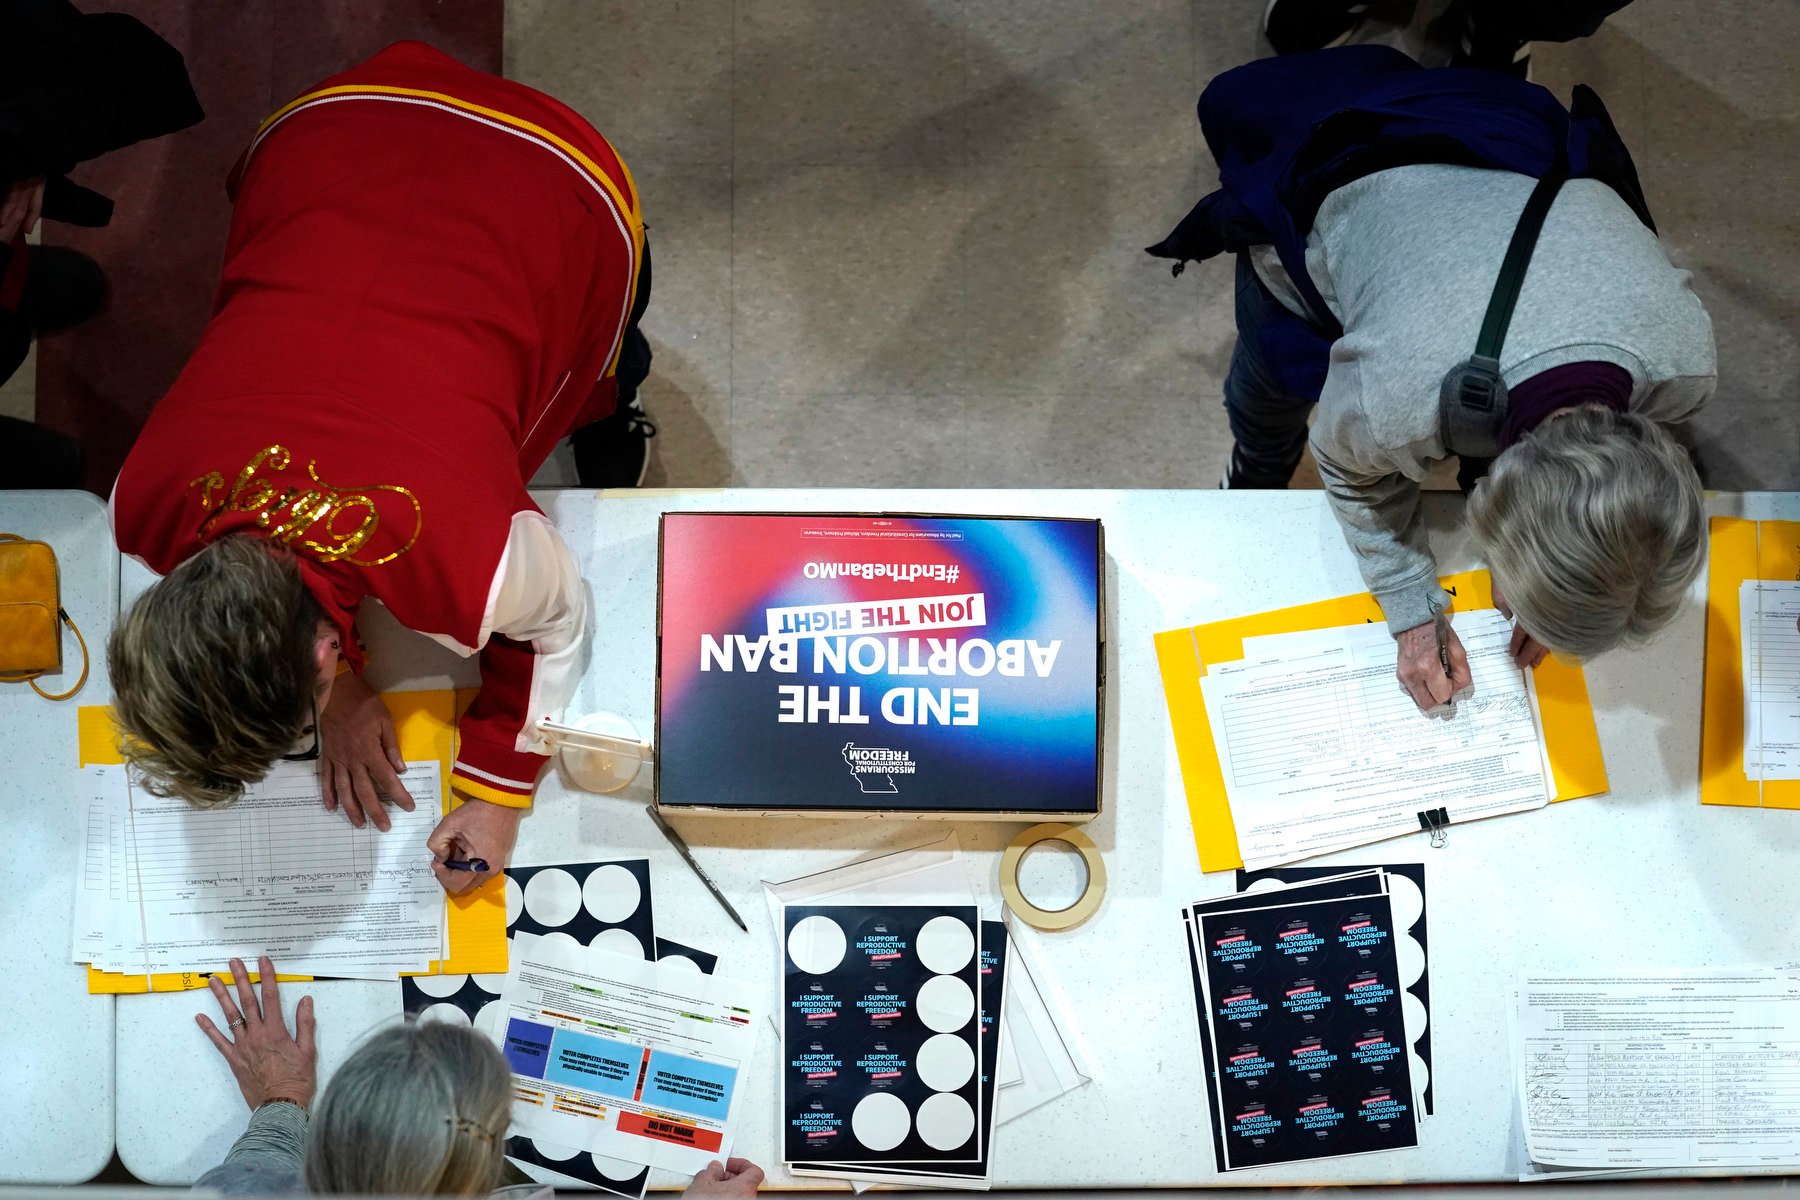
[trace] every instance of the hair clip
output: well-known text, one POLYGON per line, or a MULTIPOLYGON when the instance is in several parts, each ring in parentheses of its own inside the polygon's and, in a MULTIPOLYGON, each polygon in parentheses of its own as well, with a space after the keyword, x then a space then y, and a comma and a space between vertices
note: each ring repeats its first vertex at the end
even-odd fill
POLYGON ((496 1140, 494 1135, 471 1119, 460 1117, 445 1117, 446 1122, 451 1125, 456 1132, 466 1133, 492 1144, 496 1140))

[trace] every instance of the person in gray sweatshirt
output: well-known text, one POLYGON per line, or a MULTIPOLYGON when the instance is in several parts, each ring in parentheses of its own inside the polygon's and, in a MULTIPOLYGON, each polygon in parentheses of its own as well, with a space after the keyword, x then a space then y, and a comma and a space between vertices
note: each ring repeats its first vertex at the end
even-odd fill
MULTIPOLYGON (((1463 463, 1470 530, 1493 579, 1496 604, 1517 621, 1511 650, 1521 668, 1533 667, 1549 652, 1586 658, 1649 636, 1671 619, 1702 563, 1705 541, 1700 481, 1688 455, 1664 427, 1692 416, 1715 392, 1716 366, 1712 326, 1684 271, 1672 264, 1656 234, 1613 186, 1596 178, 1573 178, 1555 195, 1528 266, 1499 365, 1511 402, 1494 435, 1500 452, 1489 464, 1463 463)), ((1309 442, 1342 532, 1398 643, 1398 679, 1422 709, 1437 706, 1471 683, 1467 660, 1453 631, 1440 650, 1440 615, 1449 604, 1428 547, 1420 506, 1420 485, 1434 464, 1448 457, 1439 394, 1447 370, 1471 356, 1506 249, 1537 180, 1511 171, 1424 161, 1371 172, 1328 192, 1305 236, 1305 272, 1343 332, 1332 344, 1310 431, 1313 397, 1299 394, 1257 333, 1268 320, 1315 319, 1273 246, 1251 246, 1239 255, 1236 302, 1239 336, 1224 391, 1235 443, 1225 487, 1285 487, 1309 442)))
MULTIPOLYGON (((406 1020, 377 1028, 348 1056, 316 1101, 315 1020, 310 996, 299 1000, 291 1033, 283 1015, 274 964, 263 956, 257 985, 250 984, 243 961, 231 960, 232 987, 215 976, 208 983, 225 1021, 223 1031, 206 1014, 196 1014, 196 1024, 225 1058, 252 1116, 223 1163, 202 1175, 195 1187, 231 1196, 320 1194, 492 1196, 506 1200, 554 1200, 552 1188, 530 1181, 504 1157, 513 1097, 513 1075, 506 1059, 487 1037, 464 1025, 406 1020)), ((684 1194, 687 1200, 751 1200, 764 1176, 749 1160, 734 1158, 697 1173, 684 1194)))

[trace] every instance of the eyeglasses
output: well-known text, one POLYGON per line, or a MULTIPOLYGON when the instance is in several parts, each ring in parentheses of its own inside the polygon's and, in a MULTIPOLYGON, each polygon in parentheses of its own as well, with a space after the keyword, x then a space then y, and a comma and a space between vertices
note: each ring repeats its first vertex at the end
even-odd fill
POLYGON ((302 752, 286 754, 281 756, 282 761, 299 762, 315 761, 320 757, 321 749, 319 730, 317 692, 314 692, 311 699, 312 711, 312 722, 301 730, 302 736, 310 733, 312 740, 310 748, 302 752))

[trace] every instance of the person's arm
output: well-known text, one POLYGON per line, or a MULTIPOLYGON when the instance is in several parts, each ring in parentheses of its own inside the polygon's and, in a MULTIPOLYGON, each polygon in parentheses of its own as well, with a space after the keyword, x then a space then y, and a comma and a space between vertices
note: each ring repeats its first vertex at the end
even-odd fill
MULTIPOLYGON (((590 608, 587 586, 571 553, 547 518, 535 509, 517 514, 490 592, 486 641, 480 653, 482 688, 459 724, 459 749, 450 784, 462 803, 444 818, 427 843, 439 857, 481 858, 498 872, 510 851, 520 812, 527 806, 549 750, 535 729, 540 717, 559 715, 579 682, 585 661, 590 608)), ((447 890, 461 891, 485 881, 486 874, 448 871, 439 865, 434 869, 447 890)))
POLYGON ((259 960, 259 985, 249 983, 244 962, 231 959, 232 989, 215 976, 208 983, 229 1031, 221 1031, 207 1015, 196 1014, 196 1023, 224 1057, 252 1114, 248 1128, 235 1142, 223 1163, 204 1174, 195 1185, 231 1194, 295 1194, 300 1190, 307 1123, 306 1106, 312 1102, 316 1084, 315 1027, 311 997, 302 997, 297 1008, 294 1033, 290 1036, 283 1017, 275 966, 266 955, 259 960))
POLYGON ((1373 441, 1357 424, 1360 415, 1322 420, 1315 425, 1310 443, 1328 498, 1365 583, 1378 602, 1398 645, 1397 677, 1422 710, 1446 702, 1473 682, 1464 650, 1453 630, 1447 630, 1445 651, 1440 657, 1436 619, 1451 600, 1438 582, 1437 569, 1428 546, 1417 482, 1367 446, 1373 441))
POLYGON ((234 1143, 224 1161, 201 1176, 194 1186, 231 1195, 266 1194, 297 1194, 301 1189, 305 1143, 308 1127, 307 1113, 293 1105, 276 1101, 253 1111, 247 1129, 234 1143))

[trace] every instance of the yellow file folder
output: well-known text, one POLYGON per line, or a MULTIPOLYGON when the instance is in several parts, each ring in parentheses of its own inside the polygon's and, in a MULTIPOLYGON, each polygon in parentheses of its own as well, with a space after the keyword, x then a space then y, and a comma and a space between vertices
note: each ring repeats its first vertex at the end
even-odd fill
MULTIPOLYGON (((451 956, 424 974, 499 973, 508 970, 504 881, 498 877, 480 888, 458 896, 446 896, 447 928, 451 956)), ((399 747, 407 761, 435 760, 439 761, 445 809, 455 806, 448 783, 455 754, 455 720, 473 697, 473 689, 385 693, 381 696, 394 720, 399 747)), ((160 973, 152 975, 103 972, 88 968, 89 994, 119 994, 187 990, 206 987, 208 975, 197 972, 160 973)), ((122 763, 110 706, 83 706, 78 715, 80 764, 84 765, 122 763)), ((277 976, 282 980, 310 980, 310 976, 277 976)))
MULTIPOLYGON (((1199 682, 1211 665, 1242 660, 1244 638, 1382 621, 1383 617, 1373 595, 1365 593, 1155 634, 1160 669, 1201 868, 1207 872, 1240 868, 1242 859, 1199 682)), ((1607 779, 1584 676, 1579 666, 1547 659, 1535 671, 1538 703, 1558 801, 1606 792, 1607 779)), ((1475 570, 1441 580, 1452 596, 1452 610, 1464 611, 1493 607, 1489 573, 1475 570)))
POLYGON ((1800 523, 1715 517, 1710 522, 1709 568, 1702 721, 1700 798, 1702 804, 1800 809, 1800 780, 1759 780, 1746 777, 1743 740, 1744 736, 1741 623, 1739 601, 1740 584, 1749 579, 1788 581, 1800 579, 1800 523))

